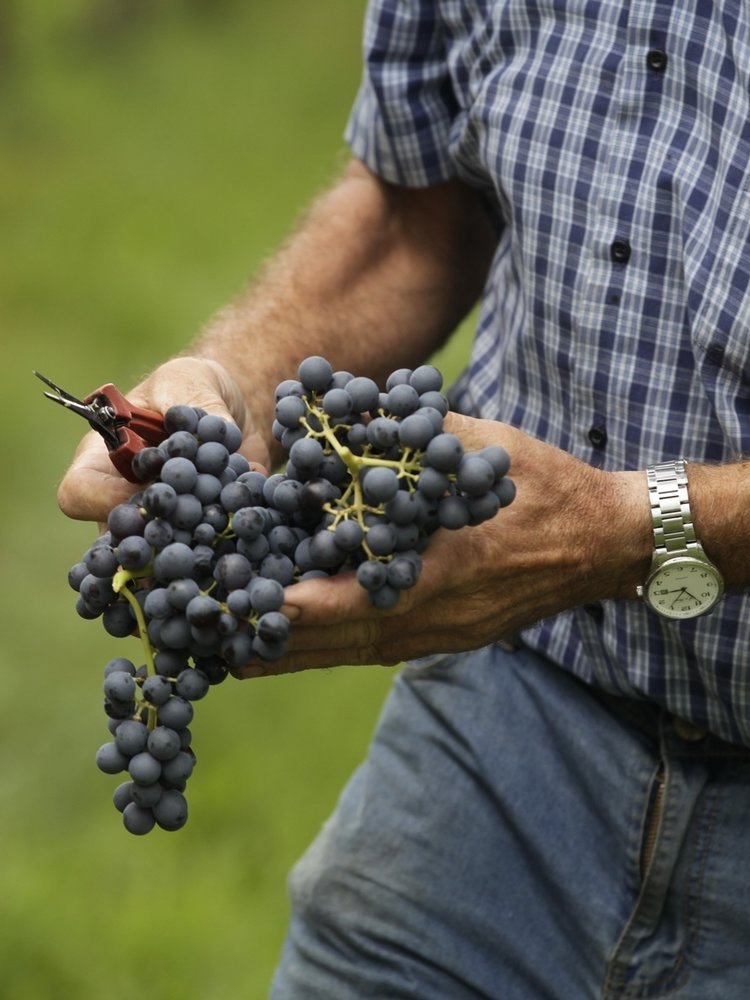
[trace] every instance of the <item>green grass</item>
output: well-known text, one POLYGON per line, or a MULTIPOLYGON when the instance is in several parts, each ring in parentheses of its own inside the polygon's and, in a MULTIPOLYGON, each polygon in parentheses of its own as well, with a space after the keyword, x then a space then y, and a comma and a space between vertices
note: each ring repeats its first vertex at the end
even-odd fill
MULTIPOLYGON (((0 334, 3 350, 2 378, 0 556, 4 572, 1 611, 0 797, 0 991, 7 1000, 130 1000, 264 998, 286 924, 285 873, 334 805, 340 787, 363 755, 392 674, 381 668, 350 668, 240 685, 230 680, 199 705, 193 729, 200 762, 190 787, 191 818, 186 830, 139 839, 126 834, 108 798, 117 782, 94 769, 93 752, 107 737, 100 706, 101 666, 108 658, 137 648, 76 617, 64 575, 95 535, 95 527, 67 522, 55 507, 55 488, 83 428, 46 402, 30 372, 34 367, 81 395, 109 378, 125 386, 188 340, 214 310, 231 296, 284 235, 307 200, 333 177, 345 153, 340 137, 360 73, 359 40, 363 0, 278 1, 66 2, 14 5, 9 68, 0 75, 0 219, 0 334), (103 10, 133 12, 132 20, 103 19, 103 10)), ((441 357, 447 371, 455 374, 465 349, 464 335, 441 357)))

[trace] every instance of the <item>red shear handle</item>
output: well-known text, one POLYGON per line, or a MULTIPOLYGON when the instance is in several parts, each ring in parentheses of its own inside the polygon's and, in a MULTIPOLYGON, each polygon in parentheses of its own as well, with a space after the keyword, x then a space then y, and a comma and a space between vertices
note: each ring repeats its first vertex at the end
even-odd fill
POLYGON ((122 442, 115 450, 110 450, 109 455, 111 462, 124 478, 133 483, 141 483, 139 477, 135 475, 132 465, 133 457, 147 445, 145 441, 128 427, 121 427, 118 432, 122 442))
POLYGON ((116 432, 120 441, 119 447, 110 450, 110 459, 117 469, 129 482, 139 482, 132 469, 132 462, 134 455, 145 447, 158 445, 167 437, 161 413, 143 408, 131 403, 113 384, 109 383, 102 386, 85 398, 85 404, 91 404, 104 398, 115 414, 116 432))
POLYGON ((144 445, 157 445, 167 437, 164 427, 163 414, 142 408, 132 403, 112 384, 108 383, 93 392, 83 401, 88 404, 98 397, 104 397, 115 412, 118 421, 122 421, 143 440, 144 445))

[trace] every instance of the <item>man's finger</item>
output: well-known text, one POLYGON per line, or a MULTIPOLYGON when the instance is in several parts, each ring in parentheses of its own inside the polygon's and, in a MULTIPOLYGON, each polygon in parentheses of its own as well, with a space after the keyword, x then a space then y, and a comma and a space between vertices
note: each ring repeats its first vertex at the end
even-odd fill
POLYGON ((57 497, 60 508, 67 517, 80 520, 106 522, 110 509, 119 503, 124 502, 138 489, 137 485, 127 481, 117 473, 111 462, 105 445, 99 435, 92 431, 83 440, 70 467, 58 487, 57 497))

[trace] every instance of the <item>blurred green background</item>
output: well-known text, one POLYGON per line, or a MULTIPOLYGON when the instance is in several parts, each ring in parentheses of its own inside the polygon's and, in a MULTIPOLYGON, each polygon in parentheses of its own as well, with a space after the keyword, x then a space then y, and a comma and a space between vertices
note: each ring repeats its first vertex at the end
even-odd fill
MULTIPOLYGON (((392 674, 381 668, 349 668, 239 685, 231 679, 198 706, 193 731, 200 764, 188 790, 192 817, 184 831, 134 838, 125 832, 109 798, 118 780, 97 772, 92 757, 108 737, 100 706, 101 667, 108 658, 138 650, 76 616, 65 574, 95 536, 95 527, 68 521, 56 510, 55 487, 84 428, 43 399, 33 368, 80 396, 111 378, 125 389, 162 358, 182 348, 215 309, 229 299, 280 240, 310 197, 328 183, 346 157, 341 135, 360 74, 360 32, 364 0, 23 0, 3 0, 0 7, 0 330, 2 341, 0 555, 4 572, 0 609, 2 689, 0 725, 0 994, 5 1000, 260 999, 265 997, 287 920, 285 880, 288 869, 330 811, 347 776, 362 758, 392 674)), ((464 330, 439 360, 448 375, 456 374, 468 336, 464 330)))

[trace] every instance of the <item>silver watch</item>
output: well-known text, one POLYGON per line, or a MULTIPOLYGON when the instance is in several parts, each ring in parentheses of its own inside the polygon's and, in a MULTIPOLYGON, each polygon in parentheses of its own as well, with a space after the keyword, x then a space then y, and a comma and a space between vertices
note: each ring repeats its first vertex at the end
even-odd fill
POLYGON ((652 515, 655 549, 648 577, 644 585, 637 588, 638 596, 657 613, 669 619, 689 619, 709 612, 720 600, 724 591, 723 579, 718 569, 709 559, 696 537, 688 498, 688 483, 684 460, 655 465, 646 470, 652 515))

